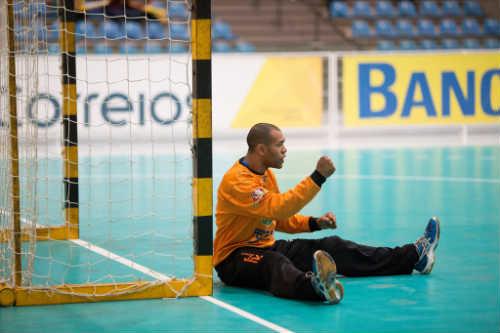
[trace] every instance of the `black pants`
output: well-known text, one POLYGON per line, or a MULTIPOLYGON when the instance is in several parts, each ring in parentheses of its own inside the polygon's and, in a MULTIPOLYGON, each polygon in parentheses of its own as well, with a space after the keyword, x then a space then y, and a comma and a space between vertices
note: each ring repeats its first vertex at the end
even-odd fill
POLYGON ((264 248, 246 247, 237 249, 227 258, 215 267, 221 280, 227 285, 266 290, 279 297, 308 300, 316 300, 320 299, 312 287, 309 273, 312 269, 313 255, 316 250, 323 250, 329 253, 335 260, 339 274, 351 277, 408 274, 412 272, 418 257, 414 244, 408 244, 401 247, 390 248, 386 247, 373 247, 359 244, 334 236, 320 239, 298 239, 290 241, 278 240, 271 248, 264 248))

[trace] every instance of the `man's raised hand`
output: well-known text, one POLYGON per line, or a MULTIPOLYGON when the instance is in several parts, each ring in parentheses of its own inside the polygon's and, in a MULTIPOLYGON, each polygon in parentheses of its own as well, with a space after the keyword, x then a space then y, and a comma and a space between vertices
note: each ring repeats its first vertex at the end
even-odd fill
POLYGON ((334 173, 336 169, 334 164, 331 159, 327 156, 323 156, 318 160, 316 169, 320 174, 326 178, 330 176, 334 173))

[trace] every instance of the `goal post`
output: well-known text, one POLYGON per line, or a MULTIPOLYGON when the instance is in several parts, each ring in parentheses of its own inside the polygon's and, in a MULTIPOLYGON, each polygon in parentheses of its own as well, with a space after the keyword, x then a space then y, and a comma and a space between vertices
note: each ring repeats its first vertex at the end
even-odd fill
POLYGON ((0 0, 0 98, 0 178, 6 185, 0 197, 0 306, 34 305, 211 295, 212 291, 212 229, 213 220, 211 64, 211 0, 163 0, 156 2, 166 8, 147 9, 140 21, 122 17, 121 35, 115 38, 106 31, 106 24, 118 26, 116 18, 104 11, 96 24, 88 20, 83 1, 68 0, 50 1, 0 0), (168 15, 171 6, 185 6, 186 16, 176 18, 168 15), (176 25, 186 25, 188 40, 173 33, 176 25), (129 35, 129 27, 138 27, 144 31, 143 37, 129 35), (153 55, 146 51, 150 45, 163 49, 153 55), (148 33, 153 27, 163 29, 152 38, 148 33), (58 34, 58 44, 50 43, 50 34, 58 34), (57 19, 47 19, 50 11, 58 13, 57 19), (167 14, 160 18, 146 13, 151 12, 167 14), (132 51, 134 47, 144 48, 144 53, 132 51), (176 52, 176 45, 182 45, 181 53, 176 52), (185 205, 189 195, 191 204, 185 205))

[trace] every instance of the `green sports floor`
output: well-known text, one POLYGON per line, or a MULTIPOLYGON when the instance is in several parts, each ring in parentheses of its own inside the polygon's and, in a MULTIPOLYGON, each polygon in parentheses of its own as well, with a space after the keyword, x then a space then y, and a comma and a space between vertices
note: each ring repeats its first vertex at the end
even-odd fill
MULTIPOLYGON (((66 305, 0 308, 0 332, 161 332, 170 331, 259 332, 263 331, 324 332, 500 332, 500 145, 479 147, 420 148, 402 148, 367 150, 289 150, 284 169, 276 171, 281 190, 286 190, 312 171, 319 156, 325 154, 331 156, 337 167, 336 173, 325 184, 321 192, 301 213, 317 216, 331 210, 337 215, 338 229, 307 234, 293 235, 277 234, 277 238, 319 237, 335 234, 355 241, 372 245, 394 246, 412 242, 422 234, 429 217, 436 215, 441 219, 441 239, 433 272, 428 276, 418 275, 359 278, 341 278, 345 288, 345 299, 337 306, 275 298, 265 292, 226 287, 216 278, 213 297, 149 300, 66 305)), ((190 194, 180 192, 173 204, 178 214, 164 218, 176 220, 169 235, 162 235, 160 231, 149 234, 138 231, 154 229, 155 215, 139 218, 141 210, 148 211, 154 206, 161 206, 161 202, 147 201, 140 207, 122 207, 118 200, 111 208, 105 199, 110 193, 85 185, 85 167, 83 169, 81 198, 97 197, 104 206, 91 209, 81 206, 82 221, 81 238, 130 259, 131 247, 138 253, 142 247, 152 249, 148 256, 131 258, 144 266, 165 274, 175 268, 177 274, 188 276, 192 273, 190 254, 193 240, 178 238, 190 228, 190 194), (110 215, 111 210, 116 218, 118 236, 132 232, 138 235, 131 242, 124 236, 111 241, 106 236, 109 230, 99 230, 99 213, 110 215), (175 243, 172 250, 179 253, 175 262, 155 251, 164 242, 175 243), (131 223, 118 215, 123 211, 124 216, 133 217, 131 223)), ((38 245, 38 258, 34 263, 34 279, 43 279, 50 274, 58 282, 81 282, 89 278, 88 273, 81 273, 85 262, 93 261, 92 274, 126 280, 132 276, 141 277, 141 273, 132 272, 132 268, 110 260, 73 243, 60 241, 57 245, 47 243, 38 245), (58 267, 57 263, 75 259, 70 268, 58 267), (49 257, 56 260, 49 264, 44 260, 49 257)), ((243 152, 214 154, 214 185, 218 184, 224 172, 243 152)), ((163 192, 169 179, 165 177, 123 192, 129 193, 156 192, 158 198, 171 195, 163 192)), ((87 177, 101 180, 112 174, 117 184, 123 183, 117 174, 109 171, 100 175, 88 170, 87 177)), ((121 174, 139 178, 151 168, 146 165, 121 174)), ((49 207, 40 207, 41 213, 48 215, 49 207)), ((124 165, 118 159, 116 169, 124 165)))

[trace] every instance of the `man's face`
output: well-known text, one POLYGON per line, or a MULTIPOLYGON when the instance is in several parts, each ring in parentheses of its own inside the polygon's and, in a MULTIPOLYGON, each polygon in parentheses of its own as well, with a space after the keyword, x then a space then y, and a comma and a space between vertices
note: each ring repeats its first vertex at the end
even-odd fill
POLYGON ((271 141, 268 145, 265 145, 265 152, 263 158, 266 167, 276 168, 280 169, 283 165, 287 150, 284 144, 285 142, 285 138, 282 132, 278 130, 273 129, 270 133, 271 141))

